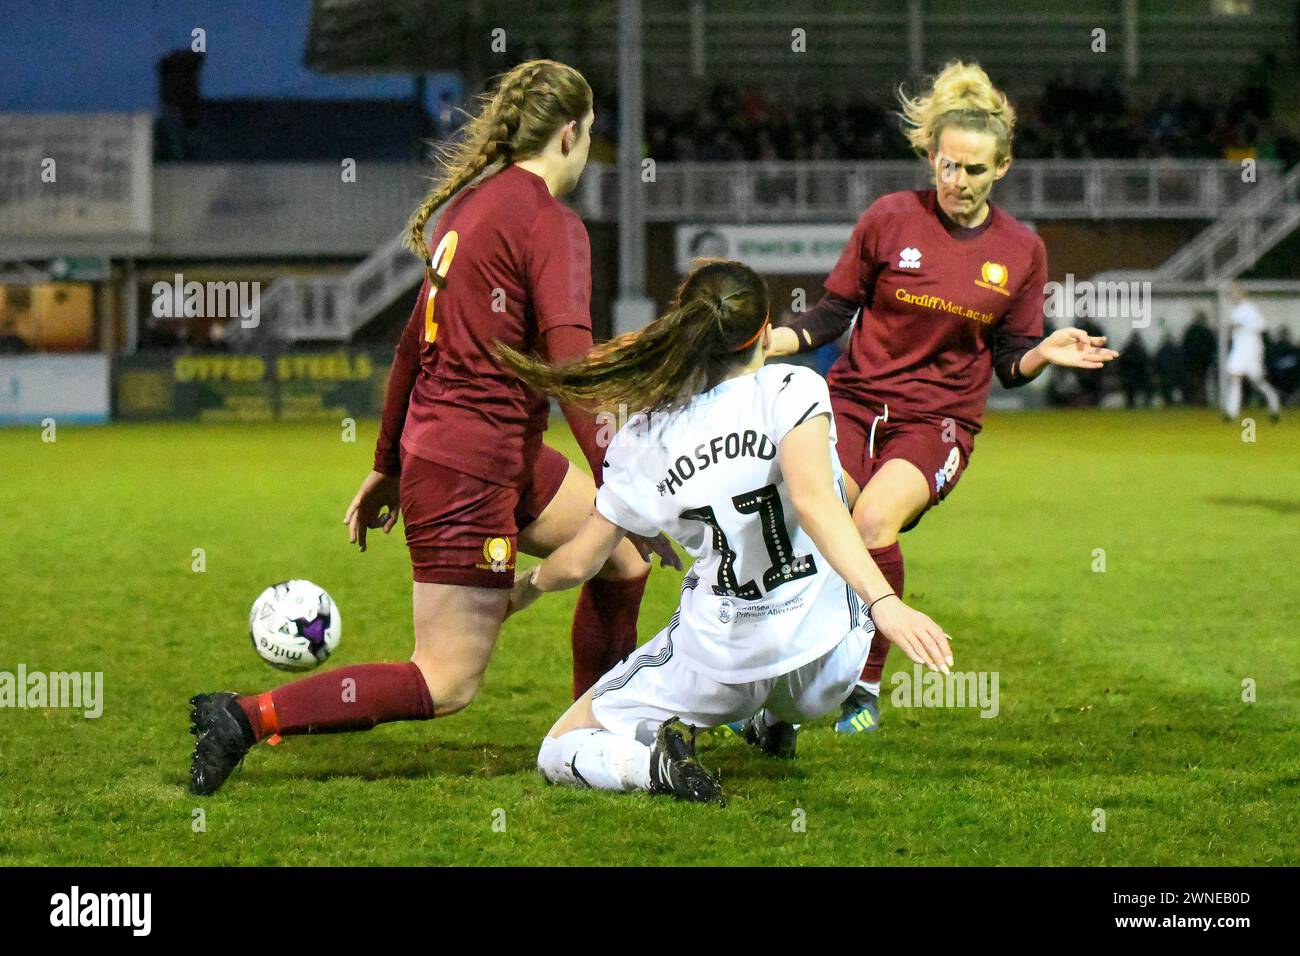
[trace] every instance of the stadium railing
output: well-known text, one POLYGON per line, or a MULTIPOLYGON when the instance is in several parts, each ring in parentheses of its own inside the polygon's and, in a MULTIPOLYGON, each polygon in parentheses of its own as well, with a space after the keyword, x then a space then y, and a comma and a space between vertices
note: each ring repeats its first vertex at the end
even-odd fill
MULTIPOLYGON (((63 256, 87 248, 113 258, 261 258, 281 256, 364 257, 388 241, 427 187, 429 169, 417 163, 366 164, 352 182, 341 179, 338 165, 330 163, 235 163, 229 164, 145 164, 109 221, 95 180, 70 176, 61 179, 57 194, 33 188, 0 195, 0 256, 22 259, 63 256), (117 220, 141 224, 125 240, 117 220)), ((925 185, 925 165, 918 161, 865 161, 859 162, 709 163, 659 163, 645 189, 647 220, 654 222, 851 222, 880 194, 925 185)), ((1255 170, 1256 183, 1244 182, 1241 163, 1211 160, 1026 160, 1017 162, 998 188, 998 202, 1016 215, 1031 219, 1212 219, 1282 175, 1279 163, 1261 160, 1255 170)), ((592 163, 572 201, 590 222, 617 220, 617 170, 592 163)))
MULTIPOLYGON (((658 163, 646 192, 646 216, 649 221, 719 221, 735 223, 771 221, 838 221, 855 217, 881 194, 927 186, 926 166, 916 160, 856 162, 658 163)), ((1253 167, 1254 181, 1247 181, 1242 163, 1216 160, 1025 160, 1016 162, 998 188, 998 202, 1015 215, 1028 218, 1106 219, 1213 218, 1250 195, 1261 185, 1281 178, 1281 165, 1275 162, 1260 162, 1253 167)), ((587 218, 605 222, 616 218, 618 205, 617 170, 611 166, 592 164, 580 184, 579 208, 587 218)))

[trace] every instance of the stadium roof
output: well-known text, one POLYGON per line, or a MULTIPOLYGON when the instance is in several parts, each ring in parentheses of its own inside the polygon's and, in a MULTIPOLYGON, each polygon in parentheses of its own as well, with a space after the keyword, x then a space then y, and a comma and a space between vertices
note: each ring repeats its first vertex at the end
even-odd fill
MULTIPOLYGON (((443 71, 496 73, 521 60, 538 56, 557 57, 594 73, 616 67, 619 0, 466 0, 450 3, 439 0, 314 0, 304 63, 324 73, 385 72, 409 73, 443 71), (493 38, 505 40, 506 54, 492 49, 493 38)), ((813 12, 791 17, 788 4, 761 0, 704 0, 695 12, 692 0, 643 0, 645 61, 649 70, 671 70, 680 76, 700 75, 699 67, 755 70, 759 74, 781 66, 807 68, 879 61, 896 65, 906 62, 906 0, 887 0, 873 4, 870 16, 859 0, 823 0, 813 12), (791 30, 797 26, 819 37, 820 56, 799 58, 791 49, 791 30)))
POLYGON ((308 67, 323 73, 362 72, 416 73, 460 70, 464 65, 459 32, 473 20, 472 8, 481 4, 424 3, 419 0, 313 0, 304 61, 308 67))
MULTIPOLYGON (((643 47, 648 101, 677 100, 720 79, 748 88, 802 95, 860 88, 887 89, 911 73, 913 41, 918 39, 923 71, 933 71, 952 56, 976 59, 1006 89, 1024 89, 1066 71, 1121 73, 1125 43, 1122 5, 1114 0, 1058 0, 1047 17, 1042 0, 1005 0, 997 4, 972 4, 964 0, 870 0, 643 0, 643 47), (1092 46, 1093 30, 1105 29, 1111 55, 1099 56, 1092 46), (794 29, 805 30, 806 52, 792 49, 794 29)), ((617 61, 619 0, 313 0, 304 63, 321 72, 461 73, 468 88, 522 60, 545 55, 571 63, 601 85, 612 85, 617 61), (493 38, 505 40, 506 51, 492 50, 493 38)), ((1246 17, 1206 17, 1198 4, 1148 0, 1135 9, 1142 79, 1155 75, 1187 86, 1216 83, 1270 51, 1290 61, 1297 14, 1289 0, 1257 0, 1246 17)))

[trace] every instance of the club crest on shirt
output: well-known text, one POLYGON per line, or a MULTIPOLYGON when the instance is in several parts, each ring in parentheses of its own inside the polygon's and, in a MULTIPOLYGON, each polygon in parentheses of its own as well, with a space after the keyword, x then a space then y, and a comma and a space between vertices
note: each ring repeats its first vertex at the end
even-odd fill
POLYGON ((899 253, 898 269, 919 269, 922 254, 919 249, 910 246, 905 248, 899 253))
POLYGON ((981 279, 974 282, 977 286, 1009 296, 1006 286, 1008 279, 1008 271, 1005 265, 985 260, 981 267, 981 279))
POLYGON ((729 623, 733 620, 734 614, 734 603, 729 599, 724 598, 719 604, 718 617, 721 623, 729 623))
POLYGON ((483 548, 483 553, 486 564, 476 565, 481 569, 503 572, 513 569, 511 544, 508 538, 498 536, 486 538, 483 548))

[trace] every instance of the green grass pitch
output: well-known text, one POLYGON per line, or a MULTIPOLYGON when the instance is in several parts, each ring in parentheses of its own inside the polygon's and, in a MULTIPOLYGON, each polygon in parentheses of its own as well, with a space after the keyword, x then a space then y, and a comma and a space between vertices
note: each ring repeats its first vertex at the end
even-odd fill
MULTIPOLYGON (((575 593, 551 597, 506 627, 479 699, 463 714, 430 723, 385 726, 365 734, 302 738, 255 750, 219 795, 201 800, 186 793, 186 697, 199 690, 259 691, 287 679, 258 660, 244 628, 250 602, 267 583, 297 575, 324 585, 340 604, 345 630, 332 665, 406 657, 411 650, 409 572, 400 530, 361 555, 348 548, 340 515, 367 468, 375 423, 363 424, 354 445, 333 424, 268 426, 125 425, 61 429, 51 444, 34 428, 0 431, 0 671, 103 671, 105 704, 99 720, 61 709, 0 709, 0 861, 12 864, 1016 864, 1131 865, 1300 863, 1300 489, 1300 434, 1294 421, 1259 425, 1255 443, 1206 412, 992 414, 961 486, 905 540, 909 598, 954 634, 958 669, 999 673, 1000 713, 986 720, 974 709, 887 709, 877 735, 837 738, 827 719, 804 730, 796 763, 767 762, 737 742, 703 737, 702 758, 721 771, 732 801, 726 809, 548 786, 533 770, 538 741, 569 700, 568 626, 575 593), (206 572, 193 572, 194 548, 205 552, 206 572)), ((641 615, 642 641, 662 627, 675 605, 679 575, 656 568, 641 615)), ((575 448, 559 423, 549 437, 572 458, 575 448)))

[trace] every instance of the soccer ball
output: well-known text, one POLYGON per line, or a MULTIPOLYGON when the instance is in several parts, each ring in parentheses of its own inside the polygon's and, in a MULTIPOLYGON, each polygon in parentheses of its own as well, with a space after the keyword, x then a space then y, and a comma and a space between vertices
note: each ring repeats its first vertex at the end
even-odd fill
POLYGON ((249 617, 249 627, 253 645, 258 654, 272 667, 294 671, 310 670, 326 660, 339 644, 341 632, 341 619, 338 608, 328 593, 318 586, 307 580, 289 580, 267 587, 253 603, 249 617))

